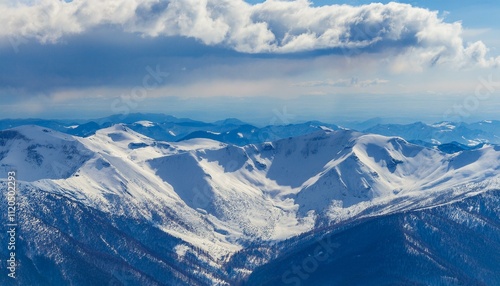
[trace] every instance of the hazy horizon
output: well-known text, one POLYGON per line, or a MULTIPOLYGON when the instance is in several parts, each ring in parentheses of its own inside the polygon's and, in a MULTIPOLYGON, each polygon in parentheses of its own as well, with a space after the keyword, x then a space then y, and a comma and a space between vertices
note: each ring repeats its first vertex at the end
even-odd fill
MULTIPOLYGON (((406 117, 389 117, 377 116, 364 118, 342 117, 332 117, 331 119, 305 118, 290 113, 286 110, 273 109, 273 113, 270 117, 261 119, 257 118, 241 118, 237 116, 217 117, 192 116, 180 114, 173 114, 157 112, 135 112, 128 114, 109 114, 101 116, 95 116, 83 117, 79 116, 57 117, 46 116, 36 117, 8 117, 0 118, 0 121, 9 120, 39 120, 56 121, 69 124, 71 123, 80 124, 88 122, 97 121, 116 116, 121 117, 125 120, 130 115, 159 115, 172 116, 179 119, 188 119, 208 123, 213 123, 230 119, 234 119, 239 120, 245 123, 261 127, 271 125, 278 125, 299 124, 311 121, 318 121, 323 123, 340 125, 348 123, 361 123, 373 121, 380 122, 380 124, 410 124, 420 122, 427 124, 434 124, 446 121, 444 120, 439 121, 423 120, 418 118, 406 117)), ((472 117, 465 121, 447 121, 455 123, 471 123, 494 120, 500 120, 497 118, 474 118, 472 117)))

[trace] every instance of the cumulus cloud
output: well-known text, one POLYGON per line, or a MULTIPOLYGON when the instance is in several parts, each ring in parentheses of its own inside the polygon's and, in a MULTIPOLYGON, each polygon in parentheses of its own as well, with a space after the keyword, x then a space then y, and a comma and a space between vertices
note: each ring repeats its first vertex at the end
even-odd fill
POLYGON ((438 12, 399 3, 375 3, 361 6, 335 5, 315 7, 307 0, 286 1, 270 0, 253 6, 241 0, 76 0, 70 2, 50 0, 34 0, 30 1, 8 1, 0 4, 0 21, 3 26, 0 33, 2 39, 36 39, 43 43, 56 42, 68 35, 84 33, 96 27, 109 25, 118 27, 124 31, 150 37, 182 36, 196 39, 206 45, 222 46, 243 53, 276 53, 281 54, 322 50, 335 50, 349 57, 368 52, 391 52, 396 57, 403 55, 405 59, 395 66, 395 70, 417 66, 444 64, 490 67, 500 65, 500 57, 492 58, 487 55, 488 50, 482 42, 466 44, 462 38, 462 27, 459 22, 448 23, 438 16, 438 12))

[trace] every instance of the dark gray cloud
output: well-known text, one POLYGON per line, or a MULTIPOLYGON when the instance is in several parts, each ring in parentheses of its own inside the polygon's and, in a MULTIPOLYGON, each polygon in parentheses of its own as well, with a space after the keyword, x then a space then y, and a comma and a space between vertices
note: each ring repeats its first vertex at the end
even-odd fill
POLYGON ((173 82, 179 70, 210 64, 210 60, 198 60, 207 56, 225 58, 237 53, 222 47, 207 46, 194 39, 179 37, 144 38, 136 34, 126 33, 109 27, 92 31, 88 33, 67 37, 64 41, 51 44, 43 44, 33 40, 27 40, 23 42, 15 50, 7 44, 0 49, 0 85, 4 88, 19 89, 27 93, 48 91, 54 88, 60 88, 94 86, 121 86, 134 85, 144 76, 146 67, 155 67, 159 64, 163 71, 171 73, 173 82))

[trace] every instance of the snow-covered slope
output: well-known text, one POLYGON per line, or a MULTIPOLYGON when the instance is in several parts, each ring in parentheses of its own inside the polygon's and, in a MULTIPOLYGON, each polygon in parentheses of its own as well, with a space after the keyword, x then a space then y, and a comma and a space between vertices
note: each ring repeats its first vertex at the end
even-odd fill
MULTIPOLYGON (((254 271, 245 285, 481 285, 500 285, 500 191, 492 191, 445 205, 360 220, 337 227, 323 229, 303 237, 295 238, 272 247, 278 254, 276 259, 254 271)), ((260 251, 271 249, 263 246, 260 251)))
POLYGON ((472 124, 445 122, 441 122, 434 124, 427 124, 420 122, 409 124, 381 124, 373 126, 364 130, 364 132, 369 133, 379 134, 387 136, 400 136, 410 141, 421 141, 434 144, 441 144, 455 142, 471 146, 486 142, 498 144, 500 142, 498 122, 488 121, 490 123, 480 122, 472 124))
POLYGON ((269 141, 275 141, 280 139, 299 136, 316 132, 320 130, 338 130, 339 126, 332 124, 328 124, 316 121, 312 121, 303 123, 283 125, 270 125, 261 128, 247 124, 234 125, 232 121, 221 121, 219 126, 203 130, 197 130, 183 137, 180 141, 196 138, 207 138, 215 140, 240 146, 251 144, 257 144, 269 141))
MULTIPOLYGON (((427 209, 462 200, 480 193, 500 188, 500 149, 486 144, 478 149, 449 154, 409 143, 402 138, 360 133, 348 130, 333 131, 329 128, 306 135, 242 147, 207 139, 196 138, 176 143, 157 141, 135 132, 124 124, 118 124, 85 138, 75 137, 35 126, 26 126, 0 132, 0 165, 4 170, 0 177, 5 178, 8 170, 16 169, 20 183, 19 197, 26 210, 22 223, 23 230, 31 234, 22 239, 26 245, 25 256, 36 269, 47 260, 60 264, 58 278, 80 281, 78 268, 65 268, 67 263, 100 268, 107 280, 117 279, 124 284, 127 278, 113 274, 114 268, 102 268, 98 262, 83 258, 96 253, 114 261, 115 265, 128 264, 119 271, 136 271, 130 281, 146 281, 146 285, 168 284, 164 279, 175 279, 177 284, 215 284, 230 284, 249 275, 254 268, 265 263, 279 253, 270 248, 263 252, 245 252, 257 245, 275 244, 299 235, 360 220, 420 209, 427 209), (93 223, 104 232, 108 224, 113 233, 84 235, 90 228, 93 223), (162 276, 142 269, 157 262, 166 274, 162 276), (62 233, 53 237, 43 235, 52 228, 62 233), (181 261, 186 269, 174 269, 175 260, 181 261), (154 237, 165 240, 165 245, 157 245, 154 237), (75 252, 75 243, 85 250, 75 252), (141 256, 150 257, 140 263, 141 256), (35 207, 31 199, 40 202, 35 207)), ((50 279, 41 271, 25 279, 50 279)), ((155 125, 153 121, 136 123, 147 128, 155 125)))
POLYGON ((72 136, 36 126, 22 126, 10 130, 0 131, 0 170, 4 174, 11 170, 18 170, 18 179, 25 181, 33 181, 41 179, 65 179, 69 177, 83 164, 91 157, 91 152, 82 144, 75 140, 72 136))

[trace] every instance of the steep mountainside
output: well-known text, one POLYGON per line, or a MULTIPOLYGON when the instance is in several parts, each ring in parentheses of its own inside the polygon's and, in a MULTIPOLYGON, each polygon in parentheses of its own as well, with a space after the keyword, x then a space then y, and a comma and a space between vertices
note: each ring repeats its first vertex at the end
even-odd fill
POLYGON ((500 191, 494 191, 469 198, 450 204, 400 213, 369 218, 338 227, 327 228, 298 239, 293 239, 281 245, 282 249, 276 260, 254 270, 246 285, 499 285, 500 278, 500 191))

